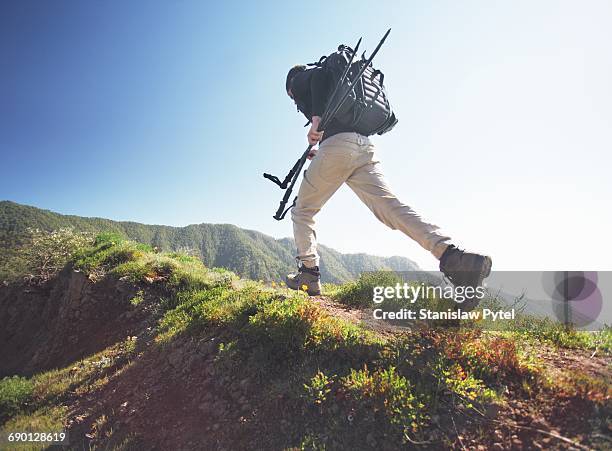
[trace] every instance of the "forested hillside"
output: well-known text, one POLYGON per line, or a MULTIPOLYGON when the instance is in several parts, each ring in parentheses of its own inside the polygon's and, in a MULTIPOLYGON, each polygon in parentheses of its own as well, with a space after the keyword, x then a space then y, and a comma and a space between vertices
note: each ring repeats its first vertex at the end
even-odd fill
MULTIPOLYGON (((105 231, 117 232, 132 240, 150 245, 166 251, 191 251, 202 259, 207 266, 228 268, 241 276, 257 280, 281 280, 284 274, 295 269, 294 250, 293 240, 286 238, 279 240, 256 231, 246 230, 230 224, 196 224, 183 227, 174 227, 159 225, 149 225, 132 222, 122 222, 99 218, 90 218, 60 214, 3 200, 0 204, 0 241, 4 254, 8 253, 23 232, 30 228, 35 228, 49 231, 61 228, 71 227, 78 231, 100 232, 105 231)), ((337 283, 353 279, 363 272, 380 269, 389 269, 402 271, 417 269, 417 264, 404 257, 393 257, 387 258, 361 254, 343 254, 320 244, 319 249, 322 259, 321 268, 323 281, 337 283)))

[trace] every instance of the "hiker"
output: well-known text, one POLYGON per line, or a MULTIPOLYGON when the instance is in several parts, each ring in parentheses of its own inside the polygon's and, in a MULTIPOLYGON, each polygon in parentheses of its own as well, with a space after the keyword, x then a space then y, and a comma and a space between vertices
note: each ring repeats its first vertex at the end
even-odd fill
POLYGON ((294 234, 297 249, 298 273, 287 275, 286 282, 288 287, 296 290, 305 289, 309 295, 319 295, 321 291, 320 275, 314 217, 343 183, 347 184, 376 216, 382 222, 392 229, 400 230, 434 255, 440 262, 440 270, 456 286, 479 286, 489 274, 492 262, 490 257, 463 251, 450 243, 450 238, 440 233, 437 226, 423 220, 412 208, 398 200, 387 184, 383 175, 370 138, 355 131, 353 127, 345 125, 335 118, 330 120, 324 131, 317 131, 334 83, 325 67, 306 68, 303 64, 290 69, 287 75, 285 88, 288 95, 311 123, 307 138, 310 145, 319 145, 317 149, 313 148, 308 156, 311 162, 300 185, 296 203, 291 212, 294 234))

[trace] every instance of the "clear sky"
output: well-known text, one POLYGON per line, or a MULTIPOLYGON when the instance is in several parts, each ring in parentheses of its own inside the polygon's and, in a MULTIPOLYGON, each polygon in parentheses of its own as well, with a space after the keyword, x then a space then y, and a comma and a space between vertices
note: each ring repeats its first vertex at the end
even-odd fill
MULTIPOLYGON (((265 171, 283 176, 306 146, 304 121, 284 92, 284 78, 290 65, 316 60, 342 43, 352 44, 362 35, 364 48, 371 51, 388 26, 394 29, 375 62, 381 69, 400 122, 391 134, 374 138, 389 181, 399 198, 439 225, 463 246, 492 254, 495 269, 612 270, 609 232, 612 228, 610 171, 612 155, 612 2, 587 0, 386 2, 358 1, 319 2, 89 1, 12 1, 0 1, 0 198, 66 213, 177 226, 203 222, 231 223, 279 237, 292 235, 290 218, 280 223, 272 219, 282 192, 260 175, 265 171)), ((407 256, 432 269, 436 260, 399 232, 385 229, 348 188, 341 189, 319 215, 319 241, 341 251, 407 256)))

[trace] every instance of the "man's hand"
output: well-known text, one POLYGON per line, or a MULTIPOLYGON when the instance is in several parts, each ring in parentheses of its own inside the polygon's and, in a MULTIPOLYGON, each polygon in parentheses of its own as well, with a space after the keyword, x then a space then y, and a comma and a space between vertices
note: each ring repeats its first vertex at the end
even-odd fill
POLYGON ((313 116, 311 120, 312 123, 309 131, 307 137, 310 145, 315 145, 322 139, 323 133, 318 131, 317 130, 321 120, 321 117, 317 116, 313 116))
POLYGON ((309 153, 307 157, 310 161, 311 160, 316 156, 318 149, 316 148, 312 148, 309 153))

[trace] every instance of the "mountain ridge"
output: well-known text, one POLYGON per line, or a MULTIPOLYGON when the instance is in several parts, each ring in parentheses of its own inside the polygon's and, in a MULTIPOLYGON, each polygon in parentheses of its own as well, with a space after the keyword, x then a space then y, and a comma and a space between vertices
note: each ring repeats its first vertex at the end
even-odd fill
MULTIPOLYGON (((133 221, 117 221, 100 217, 86 217, 74 215, 65 215, 48 210, 4 200, 0 202, 0 238, 4 243, 5 248, 10 245, 11 238, 24 232, 28 228, 51 230, 63 227, 71 227, 79 231, 89 232, 112 231, 117 232, 132 240, 149 244, 164 250, 190 250, 200 257, 207 266, 225 267, 242 276, 257 280, 282 280, 283 275, 295 269, 294 243, 291 238, 275 238, 255 230, 244 229, 232 224, 212 224, 208 223, 192 224, 180 227, 157 224, 145 224, 133 221)), ((344 254, 324 245, 320 245, 322 281, 326 282, 339 283, 356 278, 361 272, 385 269, 399 271, 418 270, 418 265, 408 258, 399 256, 385 257, 375 256, 363 253, 344 254)))
MULTIPOLYGON (((357 282, 339 285, 323 296, 314 297, 271 284, 242 279, 224 269, 204 267, 200 259, 179 253, 165 253, 107 232, 92 244, 81 244, 59 270, 43 282, 23 279, 0 286, 0 437, 24 430, 32 434, 64 431, 70 438, 69 449, 182 449, 351 449, 411 450, 416 442, 430 449, 490 449, 570 449, 609 449, 611 335, 609 331, 592 334, 519 313, 516 321, 488 334, 481 320, 461 320, 461 324, 424 321, 412 325, 373 319, 371 293, 374 286, 392 286, 388 273, 366 275, 357 282)), ((455 301, 426 296, 418 307, 443 313, 455 301)), ((410 307, 412 301, 405 299, 391 308, 410 307)))

